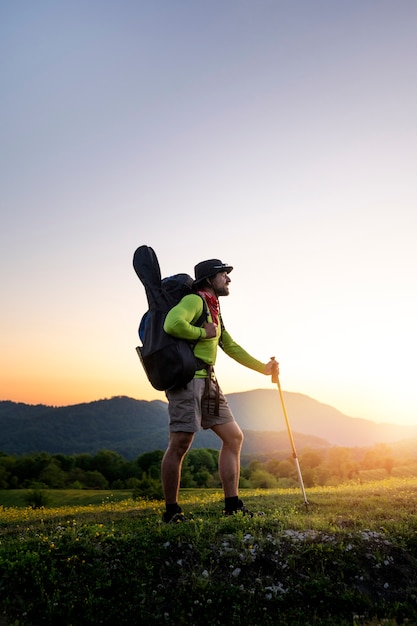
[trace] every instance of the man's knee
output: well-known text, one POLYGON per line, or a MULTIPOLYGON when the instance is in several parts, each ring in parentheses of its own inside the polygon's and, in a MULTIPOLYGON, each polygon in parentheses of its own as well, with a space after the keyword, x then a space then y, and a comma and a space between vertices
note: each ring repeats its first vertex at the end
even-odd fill
POLYGON ((241 429, 239 428, 237 432, 234 435, 234 440, 235 446, 239 448, 239 449, 242 447, 244 438, 244 435, 241 429))
POLYGON ((239 426, 236 422, 231 422, 213 427, 213 431, 222 439, 223 444, 231 448, 240 449, 243 443, 244 437, 243 433, 239 426))
POLYGON ((189 449, 192 443, 194 437, 194 433, 180 432, 173 432, 170 434, 169 447, 168 445, 170 451, 181 457, 185 455, 189 449))

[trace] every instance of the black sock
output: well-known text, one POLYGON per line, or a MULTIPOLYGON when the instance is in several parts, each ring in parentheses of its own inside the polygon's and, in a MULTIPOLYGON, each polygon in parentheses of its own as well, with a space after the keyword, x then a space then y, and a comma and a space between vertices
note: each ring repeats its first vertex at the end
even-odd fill
POLYGON ((169 515, 173 515, 177 513, 181 512, 182 509, 179 507, 178 503, 174 503, 170 504, 166 504, 166 511, 169 515))
POLYGON ((239 499, 237 495, 232 497, 226 497, 225 500, 225 510, 228 511, 236 511, 238 508, 239 499))

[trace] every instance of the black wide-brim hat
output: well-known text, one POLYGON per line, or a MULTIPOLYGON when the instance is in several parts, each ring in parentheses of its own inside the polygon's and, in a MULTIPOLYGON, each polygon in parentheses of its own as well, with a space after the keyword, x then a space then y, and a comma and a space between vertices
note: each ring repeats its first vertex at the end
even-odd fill
POLYGON ((195 277, 194 285, 198 284, 204 280, 220 272, 225 272, 229 273, 233 270, 233 266, 224 263, 218 259, 211 259, 209 260, 203 261, 197 264, 194 269, 195 277))

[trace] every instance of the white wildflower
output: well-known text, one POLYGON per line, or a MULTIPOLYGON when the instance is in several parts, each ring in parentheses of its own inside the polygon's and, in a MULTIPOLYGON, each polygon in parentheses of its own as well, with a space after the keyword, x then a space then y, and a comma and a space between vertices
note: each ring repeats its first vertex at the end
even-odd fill
POLYGON ((267 599, 272 599, 272 596, 276 596, 279 594, 285 594, 287 590, 283 587, 282 583, 279 582, 275 585, 273 585, 265 587, 265 591, 269 592, 266 596, 267 599))

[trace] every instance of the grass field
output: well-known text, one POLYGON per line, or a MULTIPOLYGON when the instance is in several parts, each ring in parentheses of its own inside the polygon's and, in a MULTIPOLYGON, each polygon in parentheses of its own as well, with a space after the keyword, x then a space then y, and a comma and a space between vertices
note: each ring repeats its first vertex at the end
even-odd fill
MULTIPOLYGON (((99 505, 111 502, 118 502, 129 499, 132 494, 132 490, 116 490, 112 491, 108 490, 83 490, 69 489, 65 490, 57 489, 46 491, 49 503, 47 508, 54 507, 61 507, 82 506, 99 505)), ((17 489, 15 490, 0 490, 0 507, 27 507, 25 498, 29 490, 17 489)))
POLYGON ((0 625, 24 625, 161 624, 306 625, 343 626, 417 624, 417 479, 398 478, 363 484, 311 489, 307 492, 310 505, 305 507, 300 490, 249 490, 241 494, 254 516, 223 517, 221 491, 182 491, 181 502, 190 521, 168 526, 161 522, 162 503, 131 500, 129 492, 56 491, 47 508, 33 509, 24 506, 23 493, 0 491, 0 625))

